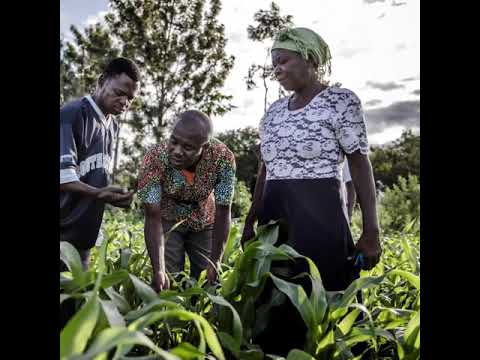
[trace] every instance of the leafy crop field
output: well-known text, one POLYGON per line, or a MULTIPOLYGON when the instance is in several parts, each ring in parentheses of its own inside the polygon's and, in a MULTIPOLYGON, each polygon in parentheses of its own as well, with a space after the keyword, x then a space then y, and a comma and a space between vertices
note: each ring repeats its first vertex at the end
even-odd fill
MULTIPOLYGON (((69 243, 60 243, 60 256, 70 270, 60 274, 60 301, 74 301, 77 311, 61 333, 60 358, 68 359, 283 359, 275 355, 265 354, 251 338, 262 332, 268 319, 271 306, 286 301, 291 301, 307 327, 307 340, 303 348, 290 350, 286 360, 324 359, 419 359, 420 339, 420 255, 419 219, 408 222, 400 231, 384 231, 382 260, 373 270, 365 272, 343 293, 329 293, 324 290, 319 272, 313 263, 309 261, 309 276, 312 286, 311 294, 307 294, 301 287, 276 274, 271 265, 273 260, 302 257, 287 245, 275 246, 279 228, 273 223, 259 229, 257 237, 242 250, 239 244, 242 227, 241 222, 234 222, 231 229, 219 278, 219 285, 213 286, 208 284, 203 273, 198 281, 190 279, 185 272, 177 275, 170 290, 156 294, 150 287, 151 269, 143 238, 143 221, 138 211, 111 211, 106 213, 103 227, 105 239, 100 248, 93 249, 90 271, 83 272, 78 253, 69 243), (258 307, 253 306, 263 290, 267 277, 272 280, 276 288, 271 303, 258 307), (353 355, 352 348, 357 344, 363 344, 362 353, 353 355), (363 304, 357 303, 356 292, 362 292, 363 304)), ((359 227, 354 224, 353 233, 358 235, 359 227)))

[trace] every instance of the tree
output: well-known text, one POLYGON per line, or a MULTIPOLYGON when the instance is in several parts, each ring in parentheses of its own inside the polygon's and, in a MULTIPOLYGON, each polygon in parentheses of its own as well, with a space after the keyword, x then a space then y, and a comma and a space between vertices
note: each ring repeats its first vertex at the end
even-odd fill
MULTIPOLYGON (((128 141, 123 142, 122 152, 130 161, 121 165, 123 170, 136 174, 141 157, 148 146, 163 139, 166 128, 180 111, 194 107, 210 115, 224 114, 231 109, 231 96, 223 94, 220 90, 234 63, 234 57, 225 53, 226 42, 223 25, 217 20, 221 7, 220 0, 110 0, 110 10, 105 16, 105 25, 97 24, 99 28, 104 28, 112 43, 105 43, 105 47, 114 50, 116 54, 136 60, 142 74, 142 83, 134 109, 124 121, 127 125, 128 141)), ((75 34, 75 49, 70 58, 81 75, 83 88, 90 86, 89 72, 95 66, 86 61, 93 58, 95 46, 91 46, 91 36, 80 37, 75 34)))
POLYGON ((103 23, 96 23, 85 28, 83 33, 76 27, 72 25, 70 29, 73 35, 73 42, 64 42, 61 38, 61 75, 63 67, 63 79, 61 76, 61 91, 64 101, 68 101, 74 98, 82 96, 93 91, 99 75, 108 61, 118 56, 121 51, 114 44, 108 28, 103 23))
POLYGON ((259 160, 259 145, 260 141, 258 132, 253 126, 235 130, 229 130, 219 134, 215 137, 226 144, 229 149, 234 153, 237 167, 236 174, 238 181, 243 181, 253 193, 252 186, 254 183, 257 172, 259 160))
POLYGON ((389 145, 372 147, 370 157, 374 173, 375 180, 380 180, 383 185, 390 187, 394 184, 398 183, 399 176, 406 178, 410 175, 414 175, 420 178, 420 136, 413 133, 412 130, 407 130, 402 133, 401 137, 389 145))
MULTIPOLYGON (((254 20, 257 25, 249 25, 247 28, 248 38, 254 41, 262 42, 266 40, 272 40, 277 33, 286 27, 293 25, 293 16, 289 15, 283 16, 280 15, 280 7, 274 2, 272 2, 269 10, 259 10, 254 15, 254 20)), ((270 49, 267 49, 265 61, 263 65, 253 64, 249 67, 247 77, 246 77, 247 91, 257 87, 254 77, 259 76, 263 83, 264 89, 264 113, 267 109, 267 100, 268 90, 267 79, 274 80, 273 68, 270 64, 270 49)), ((280 86, 279 88, 279 97, 284 95, 280 86)))

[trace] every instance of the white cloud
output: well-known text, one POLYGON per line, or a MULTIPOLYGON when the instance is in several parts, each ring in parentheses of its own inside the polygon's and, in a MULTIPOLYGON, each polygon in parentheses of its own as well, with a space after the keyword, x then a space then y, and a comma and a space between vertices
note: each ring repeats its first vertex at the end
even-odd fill
MULTIPOLYGON (((346 87, 357 93, 364 103, 374 99, 380 100, 383 107, 397 102, 417 100, 419 96, 411 93, 420 87, 419 75, 419 1, 410 1, 401 6, 392 6, 391 1, 333 0, 274 0, 280 6, 282 15, 292 14, 295 25, 309 27, 318 32, 330 46, 333 58, 331 82, 340 82, 346 87), (367 81, 379 83, 399 82, 414 77, 414 81, 402 82, 406 87, 385 92, 365 87, 367 81)), ((254 24, 253 16, 256 11, 269 8, 271 0, 243 1, 223 0, 220 21, 224 24, 227 40, 226 54, 236 56, 235 65, 224 86, 224 92, 233 96, 233 104, 239 107, 221 117, 214 117, 213 121, 217 131, 248 126, 257 126, 263 114, 264 91, 260 80, 258 89, 247 91, 245 81, 248 68, 252 63, 263 64, 270 61, 266 51, 269 43, 261 44, 247 39, 247 25, 254 24)), ((68 28, 73 19, 79 17, 61 2, 61 29, 68 28)), ((76 23, 84 26, 104 17, 105 11, 96 10, 76 23)), ((269 89, 268 103, 273 102, 278 96, 278 83, 268 81, 269 89)), ((374 139, 381 141, 402 132, 397 128, 375 135, 374 139)), ((77 3, 70 1, 70 7, 77 7, 77 3)), ((85 5, 76 10, 85 12, 85 5)), ((105 4, 101 10, 107 10, 105 4)))
POLYGON ((96 24, 96 23, 101 22, 103 23, 104 21, 104 16, 109 12, 107 11, 101 11, 98 13, 93 15, 89 15, 82 25, 85 27, 96 24))
POLYGON ((371 145, 377 145, 387 143, 385 142, 390 142, 398 138, 402 133, 405 129, 405 127, 399 126, 393 126, 395 127, 391 127, 380 133, 374 134, 369 137, 369 141, 371 145))
MULTIPOLYGON (((296 26, 306 26, 316 31, 329 43, 333 57, 331 82, 338 81, 358 94, 364 103, 374 99, 381 100, 384 107, 397 102, 419 98, 411 93, 420 86, 418 78, 405 84, 405 88, 386 92, 364 87, 367 81, 380 83, 399 82, 403 79, 416 77, 419 72, 419 6, 415 3, 393 8, 389 2, 378 2, 370 5, 356 0, 345 1, 330 0, 314 1, 298 0, 294 2, 287 0, 277 0, 282 15, 291 14, 296 26), (385 19, 377 19, 385 13, 385 19), (403 45, 398 49, 399 44, 403 45)), ((234 104, 240 106, 221 118, 214 118, 215 127, 218 131, 246 126, 257 126, 263 114, 263 102, 264 94, 261 80, 258 88, 247 92, 244 78, 250 65, 254 63, 263 64, 269 43, 261 44, 248 40, 246 30, 247 26, 253 23, 253 14, 260 9, 268 9, 271 0, 257 1, 254 6, 249 2, 235 3, 235 8, 231 5, 233 0, 224 2, 220 18, 226 26, 226 36, 233 40, 228 43, 227 52, 236 56, 236 63, 225 84, 226 91, 234 96, 234 104), (252 98, 251 106, 246 107, 246 98, 252 98)), ((277 97, 279 87, 276 83, 268 82, 270 89, 268 99, 271 104, 277 97)), ((376 135, 375 139, 383 139, 402 133, 397 129, 382 135, 376 135)))

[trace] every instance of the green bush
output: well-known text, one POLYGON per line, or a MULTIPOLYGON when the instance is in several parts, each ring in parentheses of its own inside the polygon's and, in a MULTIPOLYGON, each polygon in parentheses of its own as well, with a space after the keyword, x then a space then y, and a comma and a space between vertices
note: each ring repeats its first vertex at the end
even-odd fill
MULTIPOLYGON (((383 234, 389 234, 403 231, 405 227, 416 219, 416 226, 419 227, 420 215, 420 186, 417 175, 410 175, 406 178, 399 176, 397 183, 390 187, 385 188, 385 192, 380 192, 377 198, 377 210, 380 228, 383 234)), ((352 218, 352 232, 354 239, 358 239, 361 233, 362 225, 362 221, 361 212, 357 205, 352 218)))
POLYGON ((239 218, 244 219, 250 207, 251 203, 251 196, 249 191, 247 187, 243 181, 237 181, 235 186, 235 190, 233 202, 232 207, 232 218, 239 218))
POLYGON ((405 226, 413 220, 420 219, 420 186, 417 175, 410 175, 406 178, 402 177, 398 177, 398 182, 391 187, 386 188, 385 192, 380 196, 378 209, 380 225, 384 232, 387 231, 402 231, 405 226))

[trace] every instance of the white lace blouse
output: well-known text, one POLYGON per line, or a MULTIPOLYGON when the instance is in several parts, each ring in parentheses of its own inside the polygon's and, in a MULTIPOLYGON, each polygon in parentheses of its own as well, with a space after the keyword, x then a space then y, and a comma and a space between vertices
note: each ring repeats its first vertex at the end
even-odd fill
POLYGON ((328 87, 313 98, 305 107, 292 111, 288 109, 289 97, 283 98, 272 104, 262 119, 259 127, 262 157, 267 169, 266 180, 336 178, 341 180, 341 174, 344 157, 344 153, 351 153, 359 149, 363 155, 368 153, 368 146, 367 133, 363 110, 359 99, 351 90, 335 87, 328 87))

